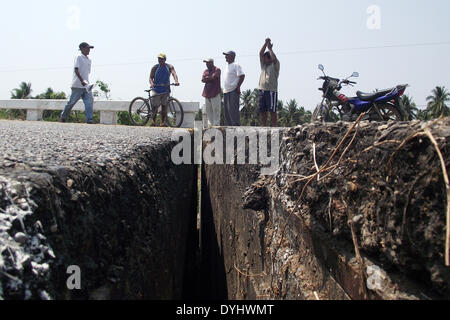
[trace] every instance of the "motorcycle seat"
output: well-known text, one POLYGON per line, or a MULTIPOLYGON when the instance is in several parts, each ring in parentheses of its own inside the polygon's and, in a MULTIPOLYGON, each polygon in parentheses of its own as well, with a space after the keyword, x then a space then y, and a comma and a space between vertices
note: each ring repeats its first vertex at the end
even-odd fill
POLYGON ((360 99, 363 101, 373 101, 383 96, 388 94, 394 90, 396 88, 389 88, 391 89, 386 89, 377 91, 372 93, 366 93, 359 91, 357 91, 357 95, 359 99, 360 99))

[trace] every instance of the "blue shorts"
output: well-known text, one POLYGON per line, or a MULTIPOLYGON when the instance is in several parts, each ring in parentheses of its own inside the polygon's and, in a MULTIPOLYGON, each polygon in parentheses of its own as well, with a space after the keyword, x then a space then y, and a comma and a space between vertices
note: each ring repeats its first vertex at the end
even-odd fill
POLYGON ((268 112, 275 113, 277 112, 278 98, 278 93, 276 92, 259 90, 259 97, 258 95, 259 103, 259 112, 268 112))

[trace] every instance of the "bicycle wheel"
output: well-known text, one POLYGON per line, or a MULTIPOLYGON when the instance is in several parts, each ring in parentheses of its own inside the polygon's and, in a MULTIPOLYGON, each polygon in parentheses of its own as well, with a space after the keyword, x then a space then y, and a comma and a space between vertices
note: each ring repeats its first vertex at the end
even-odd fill
POLYGON ((385 103, 385 104, 378 107, 383 118, 383 121, 403 121, 402 116, 400 112, 393 104, 389 103, 385 103))
POLYGON ((170 127, 181 127, 182 124, 184 119, 184 112, 181 104, 178 100, 174 98, 170 98, 168 102, 168 110, 166 120, 167 125, 170 127))
POLYGON ((130 105, 129 110, 129 116, 130 120, 133 125, 141 126, 145 126, 148 122, 150 119, 152 113, 149 105, 147 99, 146 99, 139 97, 133 100, 130 105))

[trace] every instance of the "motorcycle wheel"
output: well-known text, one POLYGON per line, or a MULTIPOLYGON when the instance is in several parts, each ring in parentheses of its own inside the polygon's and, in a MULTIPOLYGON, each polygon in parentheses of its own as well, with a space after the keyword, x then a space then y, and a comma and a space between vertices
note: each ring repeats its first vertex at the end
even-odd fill
POLYGON ((391 103, 385 103, 384 105, 378 106, 378 108, 382 116, 382 121, 402 121, 403 117, 401 113, 397 108, 396 106, 391 103))
POLYGON ((314 110, 311 118, 311 122, 331 122, 332 120, 329 114, 330 111, 329 111, 327 106, 323 105, 325 106, 318 105, 314 110))
POLYGON ((317 122, 322 120, 321 111, 321 107, 319 104, 314 110, 311 118, 311 122, 317 122))

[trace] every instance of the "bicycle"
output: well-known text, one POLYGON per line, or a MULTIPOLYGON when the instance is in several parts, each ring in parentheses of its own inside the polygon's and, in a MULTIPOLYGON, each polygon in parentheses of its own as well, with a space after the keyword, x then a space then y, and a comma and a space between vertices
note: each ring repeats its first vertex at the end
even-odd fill
MULTIPOLYGON (((151 94, 155 87, 164 87, 175 86, 175 84, 171 84, 169 85, 160 85, 150 88, 150 90, 145 90, 149 95, 148 99, 140 97, 135 98, 130 104, 129 111, 129 116, 131 123, 137 126, 146 126, 150 119, 156 116, 160 107, 161 106, 153 106, 152 100, 157 97, 167 94, 167 93, 153 95, 151 94)), ((184 112, 181 103, 177 99, 173 97, 169 94, 167 110, 166 123, 169 127, 181 127, 184 119, 184 112)))

